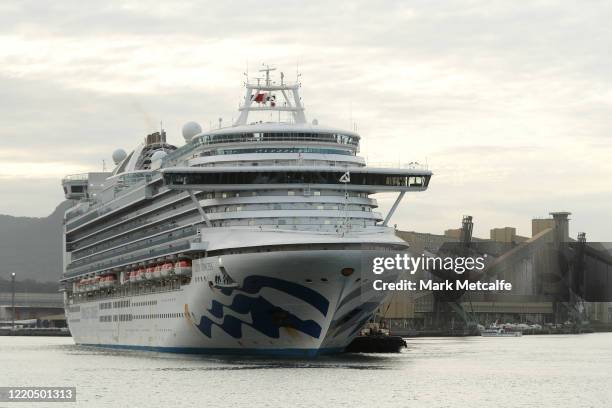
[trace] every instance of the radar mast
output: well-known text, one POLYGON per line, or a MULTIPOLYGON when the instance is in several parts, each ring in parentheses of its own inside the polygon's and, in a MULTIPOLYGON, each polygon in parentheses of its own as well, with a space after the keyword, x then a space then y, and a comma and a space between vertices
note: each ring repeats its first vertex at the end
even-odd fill
POLYGON ((265 73, 265 78, 254 78, 256 83, 250 82, 248 76, 245 85, 246 91, 243 104, 239 108, 240 114, 233 126, 246 125, 248 118, 250 112, 265 111, 290 112, 292 116, 294 123, 302 124, 306 123, 306 118, 304 113, 304 109, 299 92, 300 84, 297 80, 293 83, 285 83, 285 76, 283 72, 280 72, 280 85, 272 80, 270 73, 277 69, 263 64, 263 68, 258 71, 265 73), (282 101, 277 101, 277 92, 282 97, 282 101), (261 79, 265 79, 263 85, 261 79))

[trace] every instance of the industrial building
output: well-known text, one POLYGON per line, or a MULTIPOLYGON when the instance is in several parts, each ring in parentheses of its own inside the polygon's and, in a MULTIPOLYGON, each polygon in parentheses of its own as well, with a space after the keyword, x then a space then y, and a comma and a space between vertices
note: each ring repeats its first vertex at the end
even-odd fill
MULTIPOLYGON (((548 218, 532 219, 532 237, 518 236, 514 227, 491 228, 489 239, 481 239, 470 236, 473 226, 471 216, 465 216, 461 228, 445 230, 444 235, 439 235, 406 231, 397 231, 397 235, 411 244, 413 254, 423 253, 436 255, 454 253, 458 256, 468 254, 486 254, 489 261, 484 271, 472 274, 465 279, 485 281, 496 279, 504 279, 514 285, 511 292, 459 292, 445 293, 426 291, 404 291, 395 293, 389 302, 380 309, 380 319, 396 334, 427 333, 465 333, 471 326, 491 324, 496 321, 503 322, 549 325, 571 324, 575 327, 589 327, 595 330, 612 330, 612 256, 607 252, 587 243, 583 233, 575 240, 569 237, 569 212, 555 212, 548 218)), ((446 278, 431 271, 421 271, 408 279, 446 278)))
POLYGON ((5 327, 12 326, 14 320, 16 324, 28 326, 55 327, 66 327, 62 294, 58 292, 54 293, 41 293, 15 292, 13 303, 13 294, 9 292, 0 292, 0 327, 5 327))

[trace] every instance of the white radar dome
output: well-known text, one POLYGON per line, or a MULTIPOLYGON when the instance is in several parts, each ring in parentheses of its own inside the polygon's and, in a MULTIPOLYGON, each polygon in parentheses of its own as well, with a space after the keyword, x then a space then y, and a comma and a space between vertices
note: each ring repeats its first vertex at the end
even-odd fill
POLYGON ((127 154, 125 150, 121 149, 116 149, 112 154, 112 158, 115 165, 117 165, 121 163, 127 156, 127 154))
POLYGON ((182 128, 182 134, 186 142, 190 142, 193 137, 202 132, 202 127, 196 122, 191 121, 186 123, 185 123, 182 128))
POLYGON ((163 159, 168 154, 164 151, 160 150, 157 151, 152 154, 151 159, 152 162, 155 161, 163 159))
POLYGON ((319 124, 318 119, 316 119, 316 118, 312 120, 312 125, 317 126, 319 124))

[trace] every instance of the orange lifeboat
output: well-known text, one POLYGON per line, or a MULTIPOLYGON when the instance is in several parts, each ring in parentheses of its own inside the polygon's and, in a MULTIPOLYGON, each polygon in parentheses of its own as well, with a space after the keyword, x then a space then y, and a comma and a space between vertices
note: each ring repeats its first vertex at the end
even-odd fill
POLYGON ((145 277, 148 281, 149 280, 153 278, 154 269, 155 268, 151 265, 147 267, 145 271, 145 277))
POLYGON ((136 281, 141 281, 145 279, 145 271, 144 267, 140 267, 136 272, 136 281))
POLYGON ((181 276, 186 276, 191 275, 192 271, 192 264, 191 260, 179 260, 175 265, 174 271, 176 275, 181 276))
POLYGON ((152 279, 160 279, 161 277, 161 265, 157 264, 159 265, 154 266, 153 271, 152 279))
POLYGON ((114 286, 116 282, 116 278, 114 274, 110 274, 103 277, 104 281, 104 287, 106 288, 110 288, 114 286))
POLYGON ((170 262, 165 262, 161 267, 161 275, 162 277, 166 277, 170 276, 173 272, 174 268, 173 264, 170 262))

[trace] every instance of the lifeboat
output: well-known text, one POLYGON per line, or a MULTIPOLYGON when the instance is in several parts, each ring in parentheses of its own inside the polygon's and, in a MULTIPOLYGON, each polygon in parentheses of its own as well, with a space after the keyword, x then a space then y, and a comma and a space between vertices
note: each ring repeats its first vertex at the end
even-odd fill
POLYGON ((92 279, 92 290, 95 290, 93 291, 100 289, 100 278, 101 277, 97 276, 92 279))
POLYGON ((136 282, 137 278, 137 273, 139 273, 135 270, 128 272, 129 282, 132 283, 136 282))
POLYGON ((165 278, 166 277, 170 276, 173 272, 174 271, 174 267, 172 263, 170 262, 165 262, 161 267, 161 276, 165 278))
POLYGON ((136 272, 136 281, 141 281, 145 279, 145 269, 142 265, 136 272))
POLYGON ((161 277, 161 265, 157 264, 153 269, 153 279, 160 279, 161 277))
POLYGON ((192 271, 192 264, 191 260, 179 260, 175 265, 174 272, 176 275, 181 276, 186 276, 191 275, 192 271))
POLYGON ((100 281, 101 285, 101 288, 109 288, 114 286, 116 282, 116 278, 115 275, 109 274, 111 275, 106 275, 101 277, 100 281))
POLYGON ((154 268, 154 267, 155 266, 151 265, 147 267, 145 271, 145 277, 148 281, 149 280, 153 278, 154 268))

